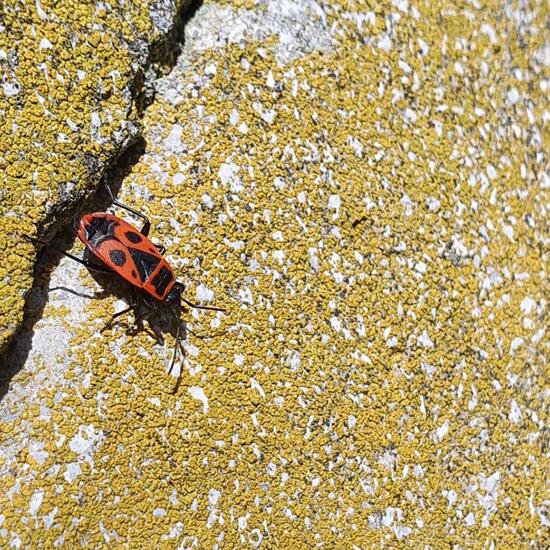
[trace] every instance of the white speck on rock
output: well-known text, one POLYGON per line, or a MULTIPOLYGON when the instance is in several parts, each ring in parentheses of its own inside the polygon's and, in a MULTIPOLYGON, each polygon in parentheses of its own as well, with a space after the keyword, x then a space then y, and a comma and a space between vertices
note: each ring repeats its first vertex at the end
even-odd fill
POLYGON ((403 194, 403 195, 400 200, 405 212, 404 212, 406 216, 410 216, 412 214, 413 210, 413 203, 410 198, 407 194, 403 194))
POLYGON ((86 425, 80 427, 78 433, 75 434, 69 442, 69 447, 72 452, 78 455, 81 460, 87 460, 92 466, 93 464, 92 455, 95 448, 104 438, 103 432, 100 430, 95 430, 92 424, 86 425))
POLYGON ((521 346, 524 342, 523 338, 517 337, 515 337, 512 341, 510 345, 510 353, 512 353, 521 346))
POLYGON ((422 274, 426 273, 426 271, 427 267, 425 263, 421 261, 420 261, 415 264, 415 269, 418 273, 422 274))
POLYGON ((550 44, 548 41, 538 49, 535 53, 535 57, 539 62, 547 67, 550 67, 550 44))
POLYGON ((507 98, 508 102, 513 105, 517 103, 520 99, 520 95, 518 91, 514 86, 513 88, 512 88, 508 91, 507 98))
POLYGON ((293 352, 288 360, 288 363, 291 371, 293 372, 297 371, 300 366, 301 360, 300 352, 296 351, 294 352, 293 352))
POLYGON ((471 392, 472 394, 470 399, 468 402, 467 407, 469 411, 471 411, 476 407, 477 403, 477 392, 476 388, 472 384, 471 388, 471 392))
POLYGON ((481 485, 484 490, 489 493, 493 493, 496 489, 500 480, 500 473, 497 471, 490 476, 486 478, 481 481, 481 485))
POLYGON ((362 157, 363 151, 363 147, 360 141, 356 138, 352 136, 348 136, 348 142, 351 147, 354 151, 356 156, 360 158, 362 157))
POLYGON ((531 338, 531 342, 535 344, 537 344, 543 337, 546 331, 546 329, 545 327, 541 327, 531 338))
POLYGON ((43 521, 44 527, 46 530, 50 528, 53 524, 56 515, 58 511, 58 507, 54 507, 49 513, 43 516, 43 521))
POLYGON ((217 68, 216 63, 213 62, 206 65, 204 72, 206 75, 211 76, 215 75, 217 72, 217 68))
POLYGON ((270 124, 273 122, 276 115, 276 111, 272 109, 268 110, 263 110, 260 116, 266 123, 270 124))
POLYGON ((51 49, 53 46, 51 42, 46 38, 42 38, 40 42, 39 47, 42 50, 47 49, 51 49))
POLYGON ((389 52, 392 46, 392 43, 388 35, 384 35, 378 40, 377 47, 387 52, 389 52))
POLYGON ((172 178, 172 183, 175 185, 181 185, 185 180, 184 175, 181 173, 176 173, 172 178))
POLYGON ((508 417, 511 422, 515 424, 518 424, 521 420, 521 410, 517 403, 513 398, 510 402, 510 411, 508 417))
POLYGON ((403 112, 403 117, 406 122, 409 122, 413 124, 417 121, 417 115, 415 111, 409 108, 405 108, 403 112))
POLYGON ((186 353, 193 357, 197 357, 199 355, 199 351, 198 347, 186 341, 184 345, 186 353))
POLYGON ((65 480, 69 483, 72 483, 78 476, 81 472, 81 468, 79 462, 74 462, 66 464, 66 469, 64 475, 65 480))
POLYGON ((448 506, 449 507, 450 507, 456 502, 457 498, 457 493, 453 490, 448 490, 446 496, 447 496, 448 506))
POLYGON ((242 530, 246 529, 247 525, 248 514, 244 516, 240 516, 238 519, 238 526, 240 530, 242 530))
POLYGON ((418 338, 418 342, 424 347, 427 348, 431 348, 435 347, 433 342, 430 338, 428 334, 426 328, 418 338))
POLYGON ((46 12, 43 9, 41 5, 40 0, 35 0, 35 5, 37 13, 39 17, 42 21, 44 21, 48 20, 48 16, 46 12))
POLYGON ((35 441, 32 441, 29 445, 29 449, 28 451, 30 456, 32 457, 34 461, 41 465, 45 462, 49 454, 48 452, 43 450, 44 443, 35 441))
POLYGON ((336 332, 340 332, 341 328, 341 322, 339 318, 334 316, 330 318, 330 322, 331 326, 336 332))
POLYGON ((387 527, 391 526, 394 520, 395 512, 395 508, 394 508, 390 506, 386 510, 384 515, 382 519, 382 524, 387 527))
POLYGON ((244 287, 246 288, 239 289, 238 295, 242 303, 252 305, 254 302, 253 296, 251 291, 248 287, 244 287))
POLYGON ((309 248, 308 251, 310 265, 312 269, 316 272, 319 270, 319 262, 317 254, 317 249, 313 248, 309 248))
POLYGON ((237 125, 240 119, 240 115, 238 111, 236 109, 232 109, 230 113, 230 123, 235 126, 237 125))
POLYGON ((101 125, 101 118, 97 112, 91 113, 90 130, 90 135, 93 140, 101 145, 105 140, 101 137, 100 131, 101 125))
POLYGON ((201 199, 201 203, 207 208, 211 210, 213 208, 214 204, 212 198, 206 193, 202 195, 201 199))
POLYGON ((332 194, 329 198, 328 203, 328 208, 336 210, 339 210, 341 202, 340 197, 337 195, 332 194))
POLYGON ((265 392, 263 388, 257 380, 253 377, 251 377, 250 380, 251 385, 252 389, 258 391, 258 392, 262 398, 265 398, 265 392))
POLYGON ((429 48, 426 42, 423 40, 419 38, 417 38, 417 40, 420 50, 421 56, 425 56, 429 51, 429 48))
POLYGON ((527 297, 522 300, 522 301, 520 305, 521 310, 525 315, 529 315, 531 312, 536 306, 537 305, 535 299, 534 301, 531 297, 527 297))
POLYGON ((492 164, 488 164, 487 169, 487 175, 489 178, 493 180, 494 179, 497 177, 497 173, 495 168, 492 164))
POLYGON ((278 190, 282 190, 286 187, 286 183, 284 179, 278 176, 274 179, 274 183, 273 184, 278 190))
POLYGON ((185 148, 181 141, 181 137, 183 132, 183 128, 178 124, 174 124, 171 129, 167 137, 164 139, 163 146, 169 151, 176 154, 183 152, 185 148))
POLYGON ((238 166, 232 163, 222 163, 220 167, 218 172, 218 176, 221 181, 224 185, 229 185, 231 190, 235 193, 241 192, 244 188, 239 177, 236 175, 239 169, 238 166))
POLYGON ((219 499, 221 495, 221 492, 213 488, 210 488, 208 494, 208 504, 209 516, 206 524, 208 528, 212 527, 217 517, 217 506, 219 499))
POLYGON ((253 547, 254 548, 259 548, 263 539, 263 535, 259 529, 255 528, 256 529, 251 530, 248 536, 249 541, 253 547))
POLYGON ((448 432, 449 428, 449 421, 445 420, 443 424, 436 429, 436 438, 440 441, 443 439, 448 432))
POLYGON ((202 388, 197 386, 193 386, 188 388, 188 392, 192 398, 196 399, 202 402, 203 406, 203 411, 206 415, 209 409, 208 400, 202 388))
POLYGON ((429 196, 426 200, 426 203, 428 207, 429 210, 433 212, 437 212, 439 210, 440 206, 440 201, 434 197, 429 196))
POLYGON ((398 342, 398 340, 396 336, 392 336, 386 340, 386 343, 388 347, 393 348, 397 346, 398 342))
POLYGON ((204 285, 201 284, 196 287, 196 299, 200 302, 211 302, 214 296, 214 292, 204 285))
POLYGON ((13 79, 12 81, 7 81, 2 82, 2 88, 4 93, 6 97, 11 97, 15 96, 20 92, 21 88, 17 80, 13 79))
POLYGON ((43 490, 39 490, 34 492, 30 499, 29 504, 29 513, 33 516, 35 516, 39 509, 42 503, 44 494, 43 490))
POLYGON ((513 242, 514 240, 514 234, 513 227, 509 225, 505 224, 502 225, 502 230, 503 232, 509 240, 513 242))
POLYGON ((481 32, 487 35, 490 41, 493 45, 497 44, 497 36, 495 30, 490 24, 486 23, 482 23, 480 28, 481 32))
POLYGON ((397 539, 400 540, 407 536, 411 533, 411 529, 405 526, 396 526, 398 525, 394 526, 393 530, 397 539))
POLYGON ((276 259, 281 265, 284 261, 285 255, 285 252, 282 250, 274 250, 272 253, 273 258, 276 259))

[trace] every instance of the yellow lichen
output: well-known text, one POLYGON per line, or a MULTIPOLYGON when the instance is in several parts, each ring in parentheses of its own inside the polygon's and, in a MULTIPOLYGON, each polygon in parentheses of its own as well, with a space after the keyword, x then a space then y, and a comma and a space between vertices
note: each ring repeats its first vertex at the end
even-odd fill
MULTIPOLYGON (((153 221, 152 237, 167 245, 167 255, 194 302, 199 284, 214 292, 212 302, 227 309, 225 314, 186 311, 188 353, 179 388, 172 394, 176 380, 165 373, 174 339, 167 333, 164 352, 147 330, 128 336, 128 320, 101 334, 97 331, 109 319, 115 299, 87 304, 85 322, 73 327, 67 377, 77 388, 44 391, 39 395, 52 417, 33 426, 42 439, 61 441, 32 476, 25 474, 26 448, 0 483, 17 491, 2 501, 4 538, 31 536, 39 529, 44 547, 60 538, 86 545, 233 547, 252 545, 281 548, 342 547, 512 547, 544 544, 544 487, 548 463, 541 444, 546 423, 544 324, 547 258, 542 247, 546 190, 539 183, 544 148, 538 139, 527 140, 527 130, 543 123, 544 112, 507 99, 516 66, 526 67, 510 21, 487 10, 470 17, 471 6, 447 2, 436 11, 423 5, 392 7, 375 3, 362 29, 341 12, 366 10, 361 1, 323 3, 337 42, 330 54, 311 53, 281 68, 272 56, 275 43, 236 45, 204 54, 169 76, 181 97, 175 106, 159 97, 143 120, 147 151, 123 182, 119 199, 142 209, 153 221), (37 518, 58 510, 47 531, 29 518, 29 504, 37 490, 45 490, 37 518), (392 48, 377 46, 391 25, 392 48), (498 40, 494 45, 480 28, 489 24, 498 40), (135 189, 147 189, 151 200, 142 200, 135 189), (214 62, 217 71, 196 84, 214 62)), ((525 102, 549 104, 538 86, 521 89, 525 102)), ((21 415, 0 433, 16 434, 26 419, 21 415)), ((532 24, 542 32, 545 15, 539 5, 532 24)), ((539 48, 538 37, 524 47, 539 48)))

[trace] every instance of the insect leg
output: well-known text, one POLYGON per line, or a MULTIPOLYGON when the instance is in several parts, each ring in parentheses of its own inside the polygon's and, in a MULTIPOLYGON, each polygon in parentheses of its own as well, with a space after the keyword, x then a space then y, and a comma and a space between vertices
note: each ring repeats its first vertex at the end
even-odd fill
POLYGON ((119 317, 125 314, 126 314, 132 310, 134 306, 130 305, 129 307, 121 311, 114 314, 113 314, 111 318, 101 330, 100 332, 103 332, 112 325, 115 320, 119 317))
POLYGON ((149 233, 151 224, 149 219, 142 213, 128 206, 123 204, 116 200, 109 185, 105 184, 107 190, 110 198, 113 204, 132 213, 137 216, 144 220, 144 224, 141 230, 141 234, 147 237, 149 233))
POLYGON ((178 321, 177 325, 175 339, 176 344, 175 345, 173 354, 170 367, 168 372, 170 375, 172 371, 174 366, 177 353, 180 344, 179 339, 180 328, 180 324, 178 321))
POLYGON ((162 256, 163 255, 164 255, 166 248, 162 245, 155 245, 158 250, 162 256))
POLYGON ((112 270, 108 267, 96 265, 89 261, 77 257, 54 246, 44 241, 34 238, 25 235, 24 238, 27 240, 36 244, 40 244, 50 248, 63 255, 68 257, 73 260, 81 264, 94 271, 104 273, 112 273, 112 270))
POLYGON ((138 316, 136 318, 134 323, 136 326, 140 324, 144 321, 149 319, 152 316, 157 313, 158 309, 157 307, 156 309, 152 309, 144 313, 142 313, 138 316))
MULTIPOLYGON (((182 367, 180 367, 180 371, 176 383, 172 392, 174 394, 176 394, 178 390, 182 380, 182 373, 183 361, 182 363, 182 367)), ((185 351, 182 344, 180 340, 177 341, 177 346, 181 352, 182 360, 182 362, 185 357, 185 351)))
MULTIPOLYGON (((174 366, 178 349, 181 353, 182 357, 182 362, 185 357, 185 351, 182 345, 180 338, 180 334, 181 324, 177 314, 175 310, 171 309, 172 314, 176 322, 177 327, 175 337, 175 345, 170 367, 168 373, 171 374, 174 366)), ((183 363, 180 368, 177 381, 172 392, 174 395, 178 390, 181 383, 183 363)))

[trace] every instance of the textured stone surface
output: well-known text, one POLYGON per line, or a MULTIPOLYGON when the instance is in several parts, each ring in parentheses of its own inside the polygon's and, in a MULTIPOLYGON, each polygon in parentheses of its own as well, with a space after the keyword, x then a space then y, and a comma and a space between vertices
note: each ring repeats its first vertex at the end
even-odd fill
POLYGON ((167 246, 167 255, 193 300, 227 307, 227 313, 187 312, 186 354, 180 385, 165 373, 174 340, 161 322, 132 335, 130 317, 103 334, 99 332, 113 311, 125 307, 116 291, 100 301, 86 298, 107 288, 63 259, 51 274, 41 271, 49 301, 30 334, 30 355, 0 404, 0 540, 13 546, 62 544, 191 547, 362 548, 378 547, 487 548, 543 547, 549 521, 547 506, 547 298, 549 53, 546 3, 421 3, 245 1, 204 3, 186 28, 187 46, 171 73, 157 83, 158 95, 143 117, 146 151, 123 182, 118 198, 144 210, 153 219, 153 236, 167 246), (154 328, 166 334, 166 346, 155 344, 154 328), (266 35, 265 16, 274 32, 266 35), (291 35, 293 48, 281 47, 291 35))
POLYGON ((0 4, 0 169, 2 173, 0 197, 0 279, 3 288, 0 297, 0 353, 22 320, 25 292, 30 288, 32 267, 35 257, 33 247, 21 241, 21 235, 49 235, 98 185, 100 177, 137 136, 139 122, 138 111, 144 99, 144 75, 169 39, 171 31, 187 0, 146 1, 119 6, 115 3, 91 3, 66 0, 60 2, 9 0, 0 4))

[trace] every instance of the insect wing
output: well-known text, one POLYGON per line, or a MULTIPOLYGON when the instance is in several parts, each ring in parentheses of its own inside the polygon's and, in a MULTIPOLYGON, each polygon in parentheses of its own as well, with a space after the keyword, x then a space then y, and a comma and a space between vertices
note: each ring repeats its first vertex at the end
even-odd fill
POLYGON ((79 225, 78 236, 90 250, 94 254, 121 276, 135 286, 144 289, 147 293, 160 300, 164 298, 173 286, 175 279, 172 269, 151 241, 130 224, 113 215, 104 213, 96 213, 83 216, 79 225))

